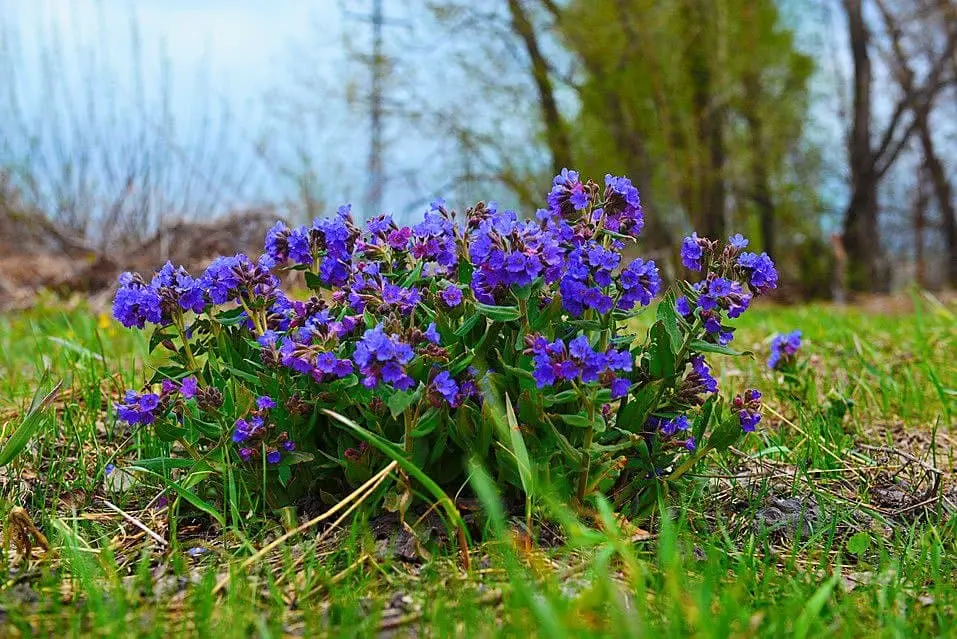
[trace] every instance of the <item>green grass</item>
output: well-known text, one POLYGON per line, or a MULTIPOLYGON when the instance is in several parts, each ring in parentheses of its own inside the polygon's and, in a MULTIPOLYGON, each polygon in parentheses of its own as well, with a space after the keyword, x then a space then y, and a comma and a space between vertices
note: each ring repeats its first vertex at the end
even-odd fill
POLYGON ((13 509, 21 506, 50 541, 50 552, 35 551, 30 561, 8 541, 0 563, 0 635, 172 636, 374 635, 382 629, 408 636, 701 636, 952 636, 957 600, 957 520, 948 504, 957 498, 953 476, 957 446, 957 316, 931 298, 916 296, 918 311, 886 316, 824 305, 758 308, 741 320, 735 344, 754 351, 757 358, 727 361, 721 369, 724 392, 753 385, 765 391, 771 412, 743 450, 710 458, 697 469, 690 490, 662 501, 663 517, 635 523, 653 533, 641 542, 618 530, 609 511, 602 531, 575 521, 565 510, 541 500, 538 514, 544 528, 564 525, 566 541, 556 546, 524 544, 515 522, 497 508, 491 486, 475 482, 490 514, 485 543, 473 546, 471 571, 464 571, 453 546, 432 546, 432 560, 413 566, 379 555, 373 531, 361 516, 317 538, 317 528, 292 538, 245 569, 240 564, 282 533, 281 523, 250 514, 250 525, 223 532, 200 518, 180 519, 171 547, 164 546, 103 503, 104 498, 164 537, 170 528, 163 509, 144 507, 163 487, 147 476, 123 487, 123 464, 163 452, 147 431, 129 433, 115 423, 109 404, 124 387, 136 387, 147 377, 144 340, 82 308, 66 311, 52 306, 0 319, 0 456, 35 396, 63 381, 55 409, 32 419, 37 432, 20 455, 0 472, 0 523, 5 539, 23 529, 13 509), (763 368, 770 334, 801 327, 811 361, 797 388, 780 384, 763 368), (773 497, 815 502, 821 513, 804 536, 770 533, 754 524, 756 514, 773 497), (935 474, 894 449, 943 472, 936 491, 927 491, 935 474), (119 475, 106 478, 106 464, 117 463, 119 475))

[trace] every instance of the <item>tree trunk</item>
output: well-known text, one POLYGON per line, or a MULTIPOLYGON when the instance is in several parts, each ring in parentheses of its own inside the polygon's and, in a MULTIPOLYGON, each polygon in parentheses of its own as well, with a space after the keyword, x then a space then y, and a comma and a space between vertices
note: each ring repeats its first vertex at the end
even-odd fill
MULTIPOLYGON (((709 33, 693 32, 689 34, 689 70, 692 87, 693 116, 697 133, 696 154, 697 175, 688 176, 695 181, 689 190, 691 198, 686 204, 689 214, 693 220, 698 220, 697 227, 705 236, 715 239, 723 239, 725 234, 725 182, 724 177, 725 151, 724 137, 725 109, 716 104, 714 81, 714 53, 711 49, 712 38, 709 33)), ((709 15, 710 0, 689 0, 686 6, 687 23, 688 29, 701 30, 716 28, 713 15, 709 15)))
POLYGON ((853 290, 866 290, 877 291, 886 289, 887 282, 881 271, 882 254, 878 224, 878 189, 879 177, 875 169, 874 155, 871 145, 871 103, 872 71, 869 50, 869 33, 863 15, 862 0, 843 0, 848 20, 850 42, 854 69, 853 112, 853 122, 849 145, 852 195, 845 214, 843 229, 843 244, 849 260, 848 286, 853 290))
POLYGON ((552 173, 557 174, 564 168, 572 168, 572 157, 570 141, 556 101, 547 63, 539 45, 535 30, 522 3, 522 0, 507 0, 512 22, 512 28, 522 41, 530 60, 533 80, 537 89, 544 122, 546 141, 552 157, 552 173))
POLYGON ((950 286, 957 287, 957 218, 953 198, 952 186, 936 150, 926 114, 919 114, 925 116, 919 118, 917 125, 922 148, 924 166, 927 173, 930 177, 934 192, 942 219, 942 225, 947 253, 947 281, 950 286))

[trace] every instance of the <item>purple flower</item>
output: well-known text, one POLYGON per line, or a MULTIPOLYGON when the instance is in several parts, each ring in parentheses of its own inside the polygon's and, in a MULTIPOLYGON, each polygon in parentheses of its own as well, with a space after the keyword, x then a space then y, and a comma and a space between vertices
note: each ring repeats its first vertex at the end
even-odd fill
POLYGON ((622 291, 618 304, 618 309, 629 310, 637 303, 643 306, 649 305, 654 297, 660 291, 662 282, 657 267, 653 261, 644 261, 638 257, 619 273, 618 284, 622 291))
POLYGON ((778 275, 773 262, 767 253, 763 252, 759 255, 752 253, 742 253, 739 257, 737 263, 749 277, 749 283, 752 289, 758 294, 762 294, 777 287, 778 275))
POLYGON ((441 396, 453 407, 457 405, 457 397, 459 393, 459 385, 447 371, 440 371, 433 380, 431 386, 432 390, 441 396))
POLYGON ((728 242, 732 249, 739 251, 743 249, 749 245, 749 241, 745 238, 739 233, 729 237, 728 242))
POLYGON ((717 381, 711 374, 705 359, 703 355, 696 355, 691 357, 693 383, 708 393, 715 393, 718 389, 718 385, 717 381))
POLYGON ((278 222, 266 233, 265 244, 265 254, 270 256, 277 264, 281 264, 289 260, 290 248, 289 244, 290 230, 284 222, 278 222))
POLYGON ((546 198, 549 210, 553 215, 568 218, 576 211, 587 208, 589 201, 577 171, 563 168, 560 174, 554 177, 552 189, 546 198))
POLYGON ((257 408, 260 410, 268 410, 274 408, 276 405, 275 401, 270 397, 268 396, 259 396, 256 401, 257 408))
POLYGON ((753 432, 758 424, 761 420, 761 416, 760 413, 744 409, 738 412, 740 424, 744 432, 753 432))
POLYGON ((737 412, 739 421, 743 431, 747 433, 754 431, 757 425, 761 420, 761 415, 759 411, 761 407, 761 392, 755 389, 747 389, 743 395, 736 395, 732 403, 732 405, 737 412))
POLYGON ((414 380, 405 373, 405 365, 409 363, 415 354, 409 345, 402 342, 394 335, 390 336, 384 332, 383 325, 379 324, 375 328, 367 330, 357 344, 352 358, 363 376, 363 384, 370 388, 374 387, 382 380, 396 388, 406 390, 414 386, 414 380))
POLYGON ((149 425, 155 421, 161 408, 160 397, 156 394, 147 392, 139 394, 129 389, 124 396, 123 402, 119 402, 114 405, 118 418, 131 425, 149 425))
POLYGON ((280 462, 281 456, 280 452, 277 450, 269 450, 266 455, 266 461, 270 464, 277 464, 280 462))
POLYGON ((197 378, 193 376, 189 376, 182 381, 180 388, 180 392, 183 397, 187 399, 191 399, 194 398, 198 389, 198 385, 197 378))
POLYGON ((240 458, 244 461, 249 461, 253 454, 254 450, 247 447, 242 447, 239 451, 240 458))
POLYGON ((676 310, 680 315, 684 317, 688 317, 692 315, 694 309, 686 296, 682 296, 677 298, 675 305, 676 310))
POLYGON ((450 308, 456 307, 462 302, 463 298, 462 292, 460 288, 453 284, 451 284, 442 291, 441 296, 445 304, 450 308))
POLYGON ((441 339, 434 321, 428 325, 427 329, 424 334, 427 340, 434 344, 439 344, 441 339))
POLYGON ((617 398, 624 397, 628 393, 630 386, 630 381, 627 379, 618 377, 613 380, 610 387, 612 395, 612 398, 617 398))
POLYGON ((678 431, 685 431, 690 429, 690 421, 685 415, 679 415, 671 418, 665 418, 653 416, 649 419, 649 425, 654 428, 658 428, 664 435, 669 437, 674 435, 678 431))
POLYGON ((793 364, 796 354, 801 347, 802 343, 802 334, 800 330, 795 330, 789 333, 776 335, 772 340, 770 356, 767 362, 768 368, 775 370, 793 364))
POLYGON ((146 284, 139 275, 128 272, 121 275, 119 279, 119 287, 116 293, 113 304, 113 315, 122 325, 128 328, 144 328, 146 323, 159 324, 165 322, 161 308, 161 299, 157 291, 146 284))
POLYGON ((703 247, 704 241, 698 237, 696 233, 692 233, 692 235, 684 238, 682 242, 681 251, 681 256, 682 264, 690 270, 699 271, 702 269, 702 260, 704 253, 703 247))
MULTIPOLYGON (((608 376, 609 383, 614 383, 613 371, 632 371, 633 363, 630 353, 611 349, 605 352, 595 352, 584 335, 577 337, 570 342, 567 348, 561 338, 550 343, 541 336, 526 338, 526 353, 532 355, 534 365, 533 376, 539 388, 553 385, 561 380, 571 381, 576 379, 584 383, 597 382, 601 376, 608 376)), ((616 388, 621 388, 620 382, 616 388)))
POLYGON ((644 225, 643 213, 638 190, 628 178, 609 175, 605 175, 605 203, 601 210, 604 218, 604 227, 612 231, 633 236, 639 235, 644 225))

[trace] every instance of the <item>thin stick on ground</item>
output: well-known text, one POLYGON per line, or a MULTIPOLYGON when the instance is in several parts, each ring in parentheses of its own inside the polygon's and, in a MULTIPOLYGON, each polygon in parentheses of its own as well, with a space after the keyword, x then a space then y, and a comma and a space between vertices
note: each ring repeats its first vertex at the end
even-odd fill
POLYGON ((106 499, 101 499, 102 503, 110 509, 119 514, 125 519, 148 535, 154 540, 162 546, 168 546, 168 542, 159 535, 150 529, 143 523, 139 520, 121 509, 106 499))

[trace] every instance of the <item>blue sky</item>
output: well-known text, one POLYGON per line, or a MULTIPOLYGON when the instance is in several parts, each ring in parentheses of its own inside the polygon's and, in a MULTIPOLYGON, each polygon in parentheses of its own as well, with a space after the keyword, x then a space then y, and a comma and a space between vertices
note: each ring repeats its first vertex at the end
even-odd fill
MULTIPOLYGON (((76 106, 87 99, 120 111, 116 116, 86 116, 121 137, 145 123, 172 135, 170 158, 193 153, 188 147, 203 135, 204 119, 211 118, 229 140, 217 157, 196 155, 182 172, 216 175, 222 162, 237 161, 236 180, 227 189, 231 196, 214 205, 229 208, 296 196, 294 173, 303 170, 302 156, 308 153, 313 177, 310 188, 331 206, 348 200, 360 204, 366 191, 368 120, 365 107, 346 101, 365 90, 368 72, 349 58, 349 50, 364 50, 369 37, 369 25, 343 15, 343 11, 368 12, 369 0, 195 0, 0 0, 0 34, 8 37, 0 62, 25 116, 19 135, 8 129, 7 153, 18 152, 30 163, 42 164, 36 157, 57 158, 57 141, 72 140, 74 154, 84 154, 87 137, 78 133, 53 133, 53 126, 64 126, 54 114, 84 111, 76 106), (134 60, 133 24, 138 32, 140 62, 134 60), (38 145, 28 153, 23 150, 29 144, 38 145)), ((435 161, 445 143, 390 124, 386 167, 391 176, 385 195, 391 210, 402 214, 435 196, 426 187, 448 182, 435 161)), ((419 31, 412 27, 391 29, 387 46, 408 56, 429 56, 429 49, 417 41, 419 31)), ((410 5, 405 0, 385 0, 388 15, 405 20, 410 5)), ((426 63, 409 62, 402 82, 431 71, 426 63)), ((11 105, 0 99, 0 115, 11 105)))

